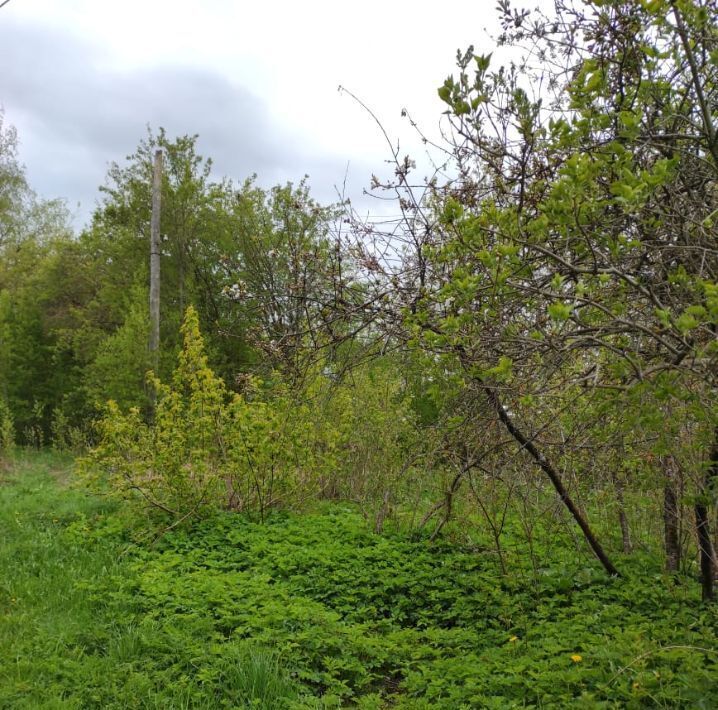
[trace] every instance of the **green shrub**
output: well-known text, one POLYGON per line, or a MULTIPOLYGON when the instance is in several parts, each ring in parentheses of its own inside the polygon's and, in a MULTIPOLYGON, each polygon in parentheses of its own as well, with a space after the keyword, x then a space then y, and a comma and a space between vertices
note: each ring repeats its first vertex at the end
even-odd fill
POLYGON ((96 354, 84 371, 84 385, 90 405, 98 406, 109 399, 116 401, 123 410, 135 406, 146 412, 149 404, 145 375, 152 366, 147 344, 149 337, 149 326, 147 308, 148 294, 146 288, 133 287, 127 297, 125 319, 121 326, 98 345, 96 354))
POLYGON ((73 426, 62 408, 58 408, 54 409, 50 427, 52 447, 55 451, 78 454, 86 450, 88 442, 88 437, 86 432, 80 426, 73 426))
POLYGON ((0 398, 0 456, 7 455, 13 451, 15 444, 15 429, 12 414, 6 402, 0 398))
MULTIPOLYGON (((223 382, 209 367, 195 311, 189 307, 182 329, 184 345, 171 381, 167 385, 150 373, 149 379, 156 394, 153 421, 146 424, 137 406, 124 413, 116 402, 110 401, 98 426, 100 442, 83 464, 85 472, 106 472, 113 489, 123 495, 139 496, 147 503, 179 519, 203 515, 218 508, 229 508, 258 514, 262 519, 270 508, 287 506, 310 495, 314 485, 312 428, 307 425, 308 411, 279 386, 269 390, 263 396, 231 395, 223 382)), ((255 393, 262 389, 262 383, 254 381, 255 393)))
POLYGON ((304 396, 311 405, 311 424, 316 431, 316 441, 320 451, 316 457, 322 493, 329 498, 349 500, 359 504, 366 518, 371 520, 376 529, 380 530, 384 521, 398 507, 413 499, 423 483, 416 476, 423 468, 430 441, 427 430, 421 430, 408 393, 395 362, 385 358, 378 358, 353 370, 349 376, 337 382, 332 377, 317 373, 306 388, 304 396))

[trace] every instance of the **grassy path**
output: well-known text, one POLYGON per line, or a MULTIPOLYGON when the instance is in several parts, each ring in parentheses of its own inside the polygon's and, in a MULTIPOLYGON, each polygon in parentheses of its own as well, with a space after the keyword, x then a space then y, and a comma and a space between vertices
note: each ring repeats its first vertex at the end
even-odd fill
POLYGON ((86 644, 99 629, 109 632, 113 625, 115 609, 95 603, 89 590, 92 586, 123 574, 128 564, 118 559, 123 541, 112 537, 87 540, 83 534, 86 521, 98 520, 113 510, 99 499, 68 489, 65 482, 70 464, 67 460, 49 455, 36 455, 28 459, 19 458, 11 470, 4 469, 0 486, 0 567, 2 573, 0 587, 0 707, 86 707, 93 698, 67 691, 72 687, 92 686, 112 671, 112 654, 88 657, 86 644))

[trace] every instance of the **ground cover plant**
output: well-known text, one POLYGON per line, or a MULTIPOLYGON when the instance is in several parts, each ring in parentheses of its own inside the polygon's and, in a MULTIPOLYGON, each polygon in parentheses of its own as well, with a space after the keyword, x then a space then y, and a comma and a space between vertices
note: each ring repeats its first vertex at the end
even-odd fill
POLYGON ((487 539, 469 547, 452 541, 436 542, 396 529, 376 534, 354 507, 333 503, 306 515, 275 513, 264 522, 225 512, 154 541, 123 506, 75 487, 68 460, 51 455, 20 456, 3 471, 0 492, 2 585, 0 639, 0 706, 16 708, 361 707, 365 708, 580 707, 714 707, 718 697, 718 616, 714 607, 701 604, 697 585, 663 580, 660 558, 648 553, 624 560, 626 580, 608 578, 578 555, 566 536, 540 552, 538 569, 520 568, 510 578, 503 574, 487 539))

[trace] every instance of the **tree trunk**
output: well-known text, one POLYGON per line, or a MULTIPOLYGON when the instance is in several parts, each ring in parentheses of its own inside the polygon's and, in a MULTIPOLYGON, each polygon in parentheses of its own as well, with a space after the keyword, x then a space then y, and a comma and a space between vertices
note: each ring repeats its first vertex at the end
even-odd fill
POLYGON ((665 477, 664 488, 664 508, 663 512, 664 522, 664 537, 666 556, 666 569, 670 574, 678 571, 680 564, 681 554, 679 529, 680 519, 680 511, 676 489, 676 463, 674 458, 670 455, 662 459, 663 469, 665 477))
POLYGON ((695 506, 696 529, 698 541, 699 555, 701 574, 702 596, 704 601, 711 601, 715 600, 716 554, 712 542, 710 530, 710 510, 707 501, 712 494, 715 482, 718 477, 718 427, 714 431, 714 440, 710 456, 709 464, 706 470, 703 483, 700 488, 698 501, 695 506))
POLYGON ((463 476, 469 468, 468 465, 461 468, 456 474, 450 486, 445 493, 443 505, 444 509, 444 514, 440 522, 435 529, 430 537, 430 541, 434 541, 438 536, 443 528, 449 521, 451 517, 454 496, 460 486, 463 476))
POLYGON ((153 367, 157 371, 159 363, 160 319, 160 260, 161 248, 160 225, 161 196, 162 178, 162 151, 158 149, 155 153, 152 192, 152 199, 150 261, 150 325, 149 348, 151 354, 153 367))
POLYGON ((612 475, 618 509, 619 524, 621 529, 623 551, 627 554, 632 551, 632 545, 628 520, 626 513, 623 493, 624 491, 623 481, 619 477, 615 470, 612 475))
POLYGON ((710 536, 710 529, 708 517, 707 506, 702 503, 696 503, 695 508, 696 528, 698 540, 701 577, 702 595, 703 601, 711 601, 715 599, 714 584, 713 548, 710 536))
POLYGON ((559 473, 553 466, 526 436, 516 426, 501 402, 494 388, 480 381, 489 402, 506 428, 512 436, 531 456, 548 477, 553 485, 561 500, 581 529, 586 540, 607 573, 613 576, 621 576, 605 552, 589 525, 588 521, 573 501, 565 487, 559 473))

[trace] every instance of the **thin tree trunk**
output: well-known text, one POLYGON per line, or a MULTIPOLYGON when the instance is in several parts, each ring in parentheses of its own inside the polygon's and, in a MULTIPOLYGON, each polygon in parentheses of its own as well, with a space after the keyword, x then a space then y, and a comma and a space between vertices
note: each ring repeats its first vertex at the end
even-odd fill
POLYGON ((564 485, 559 473, 545 457, 515 424, 501 402, 494 388, 481 381, 480 382, 489 402, 506 428, 513 437, 531 456, 548 477, 553 485, 561 500, 581 529, 586 540, 607 573, 613 576, 621 576, 605 552, 590 526, 586 518, 574 502, 564 485))
POLYGON ((451 517, 454 496, 460 485, 464 474, 468 471, 468 466, 461 468, 455 475, 449 488, 446 490, 444 500, 444 515, 430 537, 430 541, 434 541, 438 536, 443 528, 449 521, 451 517))
POLYGON ((501 524, 498 526, 491 516, 487 508, 472 485, 472 492, 491 530, 495 549, 498 557, 503 575, 507 577, 508 571, 505 562, 501 545, 501 533, 503 529, 506 511, 508 504, 508 497, 504 507, 501 524))
POLYGON ((619 523, 621 530, 623 551, 627 554, 632 551, 632 545, 628 520, 626 513, 624 498, 624 489, 623 482, 614 470, 612 476, 618 507, 618 513, 619 523))
POLYGON ((380 534, 382 533, 385 520, 390 510, 390 505, 391 499, 390 492, 388 489, 384 492, 382 504, 376 516, 374 528, 375 533, 380 534))
POLYGON ((675 459, 669 455, 662 460, 665 477, 664 488, 664 534, 666 557, 666 570, 672 574, 679 570, 681 555, 679 528, 680 518, 680 512, 676 490, 676 472, 675 459))
POLYGON ((698 541, 701 574, 702 596, 705 601, 711 601, 715 599, 716 553, 712 543, 710 528, 710 517, 709 506, 705 501, 710 496, 714 484, 718 476, 718 427, 714 431, 714 441, 711 451, 709 464, 706 470, 703 483, 699 492, 699 499, 695 506, 696 529, 698 541))
POLYGON ((150 253, 150 327, 149 348, 154 369, 158 370, 159 360, 160 325, 160 259, 161 249, 160 224, 162 173, 162 151, 158 149, 155 153, 152 192, 151 236, 150 253))
POLYGON ((704 601, 711 601, 715 599, 714 582, 714 571, 713 548, 710 536, 710 530, 707 507, 704 503, 696 503, 695 508, 696 528, 698 540, 701 575, 702 597, 704 601))

